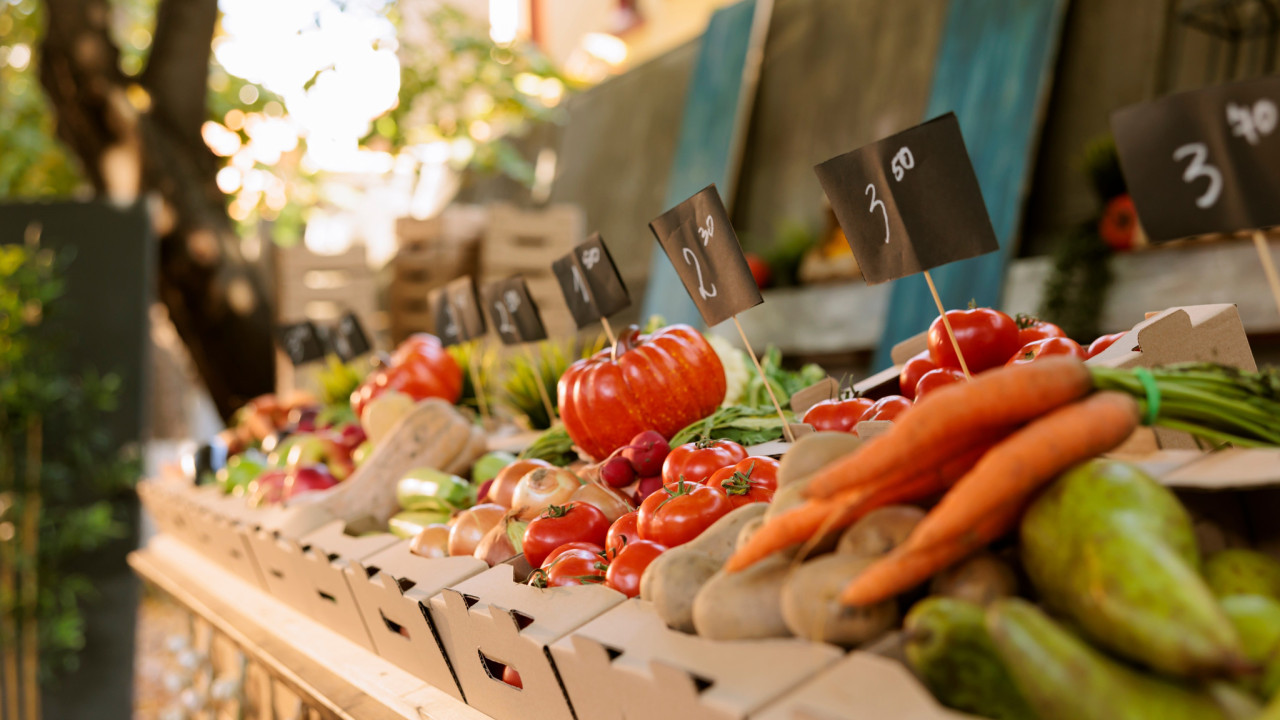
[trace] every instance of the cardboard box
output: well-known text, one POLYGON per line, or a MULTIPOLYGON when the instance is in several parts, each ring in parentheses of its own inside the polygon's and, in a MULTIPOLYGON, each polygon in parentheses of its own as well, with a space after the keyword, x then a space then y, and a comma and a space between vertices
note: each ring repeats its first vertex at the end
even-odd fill
POLYGON ((794 688, 839 659, 843 653, 835 647, 796 639, 781 639, 729 642, 715 641, 669 629, 648 602, 633 598, 605 613, 555 643, 550 651, 578 719, 652 720, 740 720, 794 688))
POLYGON ((447 589, 430 599, 429 607, 433 621, 469 705, 499 720, 573 720, 574 716, 547 648, 578 628, 626 600, 622 593, 597 585, 540 589, 515 582, 513 566, 503 563, 447 589), (508 665, 520 674, 523 690, 502 682, 502 671, 508 665))
POLYGON ((429 615, 428 600, 446 587, 454 585, 487 569, 484 561, 468 556, 429 559, 412 554, 409 549, 410 541, 404 540, 388 547, 361 561, 348 560, 344 570, 350 589, 378 655, 435 687, 459 699, 464 699, 429 615))
POLYGON ((752 720, 956 720, 975 717, 942 707, 907 668, 898 661, 866 652, 854 651, 795 690, 752 716, 752 720))
POLYGON ((387 533, 359 535, 359 529, 346 526, 339 520, 324 525, 300 539, 296 545, 299 552, 288 554, 289 559, 293 564, 293 582, 303 582, 301 610, 321 624, 371 651, 375 651, 369 632, 346 579, 344 570, 351 561, 361 561, 398 542, 398 538, 387 533))

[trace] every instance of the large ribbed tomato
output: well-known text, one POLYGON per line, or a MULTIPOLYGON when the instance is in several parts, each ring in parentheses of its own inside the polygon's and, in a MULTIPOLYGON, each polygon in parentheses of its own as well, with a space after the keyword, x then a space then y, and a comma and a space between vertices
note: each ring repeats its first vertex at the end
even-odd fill
POLYGON ((643 336, 634 325, 619 335, 616 348, 603 350, 570 366, 559 380, 558 392, 561 417, 572 440, 590 456, 602 460, 642 431, 652 429, 669 439, 678 431, 713 412, 724 399, 726 388, 725 373, 719 357, 700 332, 687 325, 673 325, 643 336))
POLYGON ((352 394, 351 399, 352 405, 358 417, 366 403, 387 390, 394 390, 407 394, 415 400, 437 397, 454 404, 459 400, 462 388, 462 372, 456 361, 445 349, 438 338, 425 332, 412 335, 400 344, 393 353, 387 366, 372 372, 352 394))

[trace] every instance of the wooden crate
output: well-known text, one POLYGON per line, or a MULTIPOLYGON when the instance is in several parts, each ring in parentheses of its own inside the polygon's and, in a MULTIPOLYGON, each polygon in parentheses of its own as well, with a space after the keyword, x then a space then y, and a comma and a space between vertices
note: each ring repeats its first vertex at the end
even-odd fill
MULTIPOLYGON (((323 324, 332 324, 347 312, 354 312, 374 344, 384 325, 384 318, 378 308, 376 276, 367 261, 365 246, 355 243, 342 254, 324 255, 314 253, 301 244, 296 246, 276 249, 276 297, 277 321, 282 324, 311 320, 323 324)), ((296 376, 292 366, 282 351, 277 351, 277 387, 285 390, 309 384, 296 376)))
POLYGON ((398 252, 391 262, 392 267, 388 306, 389 326, 392 340, 397 343, 414 332, 434 332, 434 322, 428 300, 431 291, 458 277, 478 274, 481 242, 487 223, 487 210, 480 206, 461 205, 448 208, 438 216, 426 219, 402 218, 397 221, 398 252))
POLYGON ((490 207, 488 228, 481 254, 480 286, 521 273, 526 279, 530 294, 539 307, 549 336, 569 336, 577 332, 551 267, 553 262, 567 253, 585 237, 585 217, 580 207, 565 204, 534 210, 526 210, 502 203, 490 207))

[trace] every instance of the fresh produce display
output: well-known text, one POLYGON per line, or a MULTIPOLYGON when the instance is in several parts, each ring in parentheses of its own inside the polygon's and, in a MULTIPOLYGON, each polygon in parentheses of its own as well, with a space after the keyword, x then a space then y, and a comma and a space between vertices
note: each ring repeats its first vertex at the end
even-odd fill
MULTIPOLYGON (((299 406, 261 398, 242 414, 238 449, 214 475, 217 487, 252 504, 317 509, 349 523, 369 516, 423 561, 470 555, 541 591, 597 585, 551 595, 571 613, 574 595, 637 598, 668 627, 711 644, 783 638, 898 657, 943 706, 995 720, 1084 720, 1088 718, 1265 718, 1263 706, 1280 720, 1280 561, 1248 531, 1214 532, 1222 507, 1208 513, 1155 480, 1162 464, 1134 465, 1117 454, 1145 426, 1195 435, 1204 450, 1280 447, 1280 371, 1248 372, 1205 363, 1122 369, 1085 363, 1121 336, 1103 336, 1084 349, 1051 323, 980 307, 948 313, 972 378, 966 376, 939 319, 929 328, 928 347, 898 368, 899 395, 884 387, 811 405, 800 420, 815 428, 774 457, 758 444, 782 438, 782 419, 763 399, 765 386, 786 397, 821 377, 810 368, 785 372, 775 351, 762 374, 747 370, 733 404, 726 404, 725 358, 735 352, 684 326, 625 332, 617 345, 571 365, 557 384, 564 422, 541 433, 519 455, 489 451, 490 438, 471 411, 451 404, 447 354, 429 337, 415 337, 351 393, 348 414, 311 400, 299 406), (874 434, 855 435, 859 422, 889 422, 874 434)), ((344 373, 333 387, 359 379, 344 373)))
POLYGON ((573 363, 560 379, 558 387, 559 406, 564 426, 576 445, 593 458, 604 459, 643 430, 653 430, 666 437, 713 412, 724 398, 726 387, 723 367, 717 354, 699 332, 688 326, 674 325, 643 336, 635 326, 620 333, 616 347, 601 351, 590 358, 573 363))

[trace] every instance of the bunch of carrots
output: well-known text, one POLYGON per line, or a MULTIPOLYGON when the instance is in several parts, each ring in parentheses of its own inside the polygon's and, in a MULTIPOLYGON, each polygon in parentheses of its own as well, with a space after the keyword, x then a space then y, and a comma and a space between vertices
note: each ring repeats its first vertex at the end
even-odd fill
POLYGON ((1142 422, 1167 425, 1215 440, 1230 438, 1249 444, 1268 444, 1269 438, 1255 426, 1242 425, 1237 406, 1166 403, 1164 413, 1150 418, 1151 390, 1176 395, 1191 383, 1205 384, 1207 376, 1238 389, 1249 388, 1240 398, 1254 410, 1271 411, 1272 424, 1280 424, 1280 397, 1257 392, 1260 379, 1276 384, 1276 378, 1213 366, 1152 371, 1145 381, 1130 377, 1143 371, 1091 368, 1073 357, 1052 357, 1033 363, 1000 368, 936 391, 899 418, 892 430, 874 439, 857 452, 828 464, 812 476, 806 488, 806 502, 770 520, 728 560, 728 571, 739 571, 781 550, 817 540, 828 533, 846 527, 877 507, 942 497, 904 544, 868 567, 843 590, 842 601, 849 605, 871 605, 910 589, 1010 531, 1038 490, 1070 467, 1120 446, 1142 422))

